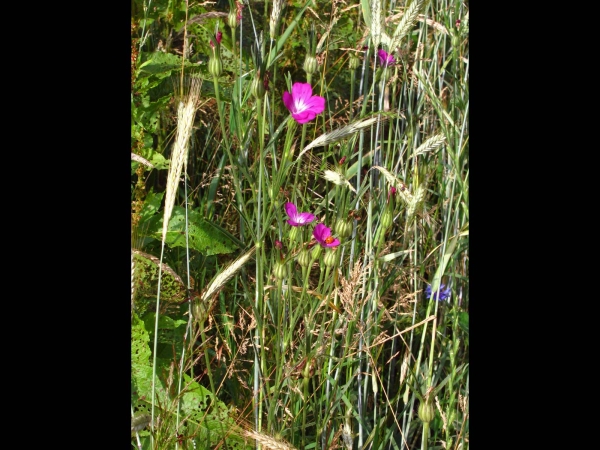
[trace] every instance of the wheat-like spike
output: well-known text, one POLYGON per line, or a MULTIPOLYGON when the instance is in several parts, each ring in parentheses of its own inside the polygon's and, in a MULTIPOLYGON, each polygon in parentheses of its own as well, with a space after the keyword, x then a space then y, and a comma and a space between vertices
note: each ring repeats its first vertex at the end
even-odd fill
POLYGON ((393 187, 397 189, 396 193, 400 196, 405 203, 410 205, 413 201, 414 197, 409 191, 407 187, 404 182, 393 175, 393 174, 383 167, 379 166, 373 166, 372 168, 380 171, 384 176, 387 182, 393 187))
POLYGON ((416 156, 435 150, 443 144, 445 140, 445 135, 439 134, 428 139, 414 151, 414 156, 416 156))
POLYGON ((411 223, 412 220, 417 212, 419 212, 423 204, 426 192, 425 182, 418 187, 414 196, 413 197, 412 201, 409 202, 407 210, 407 223, 411 223))
POLYGON ((460 27, 460 33, 461 37, 463 37, 469 34, 469 11, 467 11, 464 17, 461 22, 460 27))
POLYGON ((445 26, 440 23, 435 21, 431 19, 427 19, 423 14, 419 14, 417 19, 421 22, 425 21, 427 24, 443 34, 448 35, 448 32, 445 26))
POLYGON ((377 49, 377 48, 381 42, 382 28, 381 22, 382 22, 381 4, 381 0, 371 0, 371 22, 370 26, 371 40, 372 38, 374 48, 377 49))
POLYGON ((200 92, 201 82, 201 78, 192 78, 187 96, 180 101, 177 113, 177 126, 176 137, 168 173, 165 198, 165 208, 163 220, 162 240, 165 241, 169 221, 173 208, 180 177, 184 161, 187 159, 189 144, 195 113, 198 106, 198 101, 200 92))
POLYGON ((143 164, 151 168, 154 168, 154 165, 144 158, 132 152, 131 155, 131 159, 138 162, 143 164))
POLYGON ((352 185, 344 176, 344 175, 338 172, 327 169, 323 171, 323 178, 337 185, 341 186, 343 185, 348 187, 355 193, 357 193, 355 189, 352 185))
POLYGON ((376 118, 378 117, 373 117, 368 119, 362 120, 352 123, 328 133, 323 134, 310 143, 301 151, 296 159, 299 160, 304 153, 310 149, 315 147, 322 146, 332 143, 349 136, 373 124, 379 120, 384 121, 388 119, 387 117, 376 118))
POLYGON ((382 31, 381 26, 381 0, 371 0, 371 38, 373 41, 373 45, 376 49, 381 42, 381 35, 382 31))
POLYGON ((282 440, 279 440, 265 434, 250 430, 244 430, 243 433, 245 436, 256 440, 264 449, 269 450, 297 450, 292 445, 282 440))
POLYGON ((274 0, 272 5, 272 9, 269 24, 269 31, 271 40, 275 40, 275 35, 277 26, 281 13, 283 0, 274 0))
POLYGON ((410 31, 417 19, 420 11, 424 4, 426 0, 414 0, 411 4, 406 10, 403 15, 392 37, 389 48, 393 51, 400 45, 400 40, 410 31))
POLYGON ((213 294, 217 292, 250 258, 253 254, 255 250, 255 247, 253 247, 234 261, 214 278, 203 293, 201 295, 201 301, 205 302, 211 298, 213 294))

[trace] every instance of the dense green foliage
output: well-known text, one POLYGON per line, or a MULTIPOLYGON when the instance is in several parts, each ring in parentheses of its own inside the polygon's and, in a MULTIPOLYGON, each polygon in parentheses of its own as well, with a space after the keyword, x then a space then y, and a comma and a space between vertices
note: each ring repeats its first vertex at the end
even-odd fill
POLYGON ((468 4, 458 0, 402 1, 352 0, 188 2, 181 0, 132 0, 131 161, 132 241, 132 449, 251 449, 259 445, 265 449, 469 449, 469 329, 468 4), (296 82, 311 83, 313 95, 325 98, 325 110, 303 124, 293 118, 281 98, 296 82), (292 227, 286 203, 314 216, 314 221, 292 227), (319 237, 317 223, 330 228, 332 237, 319 237), (378 50, 395 59, 385 68, 378 50))

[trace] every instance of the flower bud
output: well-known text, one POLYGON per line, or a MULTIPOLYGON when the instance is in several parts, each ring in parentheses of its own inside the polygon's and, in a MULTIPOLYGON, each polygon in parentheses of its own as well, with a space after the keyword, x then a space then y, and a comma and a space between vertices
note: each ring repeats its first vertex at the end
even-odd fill
POLYGON ((309 266, 311 262, 311 256, 310 252, 306 249, 302 249, 304 250, 301 250, 298 256, 297 260, 300 266, 305 267, 309 267, 309 266))
POLYGON ((228 15, 227 22, 228 20, 228 25, 233 29, 237 27, 238 22, 237 15, 237 10, 231 10, 228 15))
POLYGON ((206 307, 203 301, 195 301, 192 309, 192 313, 194 318, 196 322, 201 323, 202 323, 208 318, 209 312, 206 307))
POLYGON ((422 401, 419 406, 418 411, 418 415, 421 420, 428 423, 432 421, 435 415, 435 411, 433 407, 433 405, 426 401, 422 401))
POLYGON ((209 60, 208 65, 208 70, 210 74, 214 77, 218 78, 222 73, 222 63, 220 57, 216 56, 212 56, 209 60))
POLYGON ((352 221, 341 218, 336 221, 334 228, 334 232, 341 238, 345 238, 349 237, 352 233, 353 226, 352 221))
POLYGON ((354 54, 351 54, 349 60, 349 67, 352 71, 353 70, 357 69, 360 65, 360 58, 354 54))
POLYGON ((324 257, 324 261, 323 261, 326 267, 333 267, 337 262, 337 252, 334 250, 331 250, 327 251, 324 257))
POLYGON ((391 208, 386 208, 381 218, 381 226, 383 230, 387 230, 391 225, 393 220, 393 214, 391 208))
POLYGON ((276 261, 273 267, 273 274, 276 278, 280 280, 286 277, 286 267, 284 263, 280 261, 276 261))
POLYGON ((316 58, 313 56, 307 55, 303 65, 303 68, 306 73, 310 75, 314 74, 316 71, 318 66, 316 58))
POLYGON ((312 258, 315 259, 319 258, 319 257, 321 254, 322 250, 322 246, 320 245, 315 245, 315 246, 312 251, 312 258))
POLYGON ((300 232, 299 227, 292 227, 289 233, 289 238, 291 243, 292 243, 296 241, 298 237, 300 232))
POLYGON ((254 97, 258 99, 262 99, 262 97, 264 97, 266 91, 265 90, 264 83, 259 73, 257 73, 257 74, 252 81, 251 88, 251 93, 254 97))

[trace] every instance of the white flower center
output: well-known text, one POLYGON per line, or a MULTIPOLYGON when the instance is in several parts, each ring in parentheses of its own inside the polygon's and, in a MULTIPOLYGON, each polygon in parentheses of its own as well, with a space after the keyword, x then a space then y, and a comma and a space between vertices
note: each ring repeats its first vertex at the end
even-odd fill
POLYGON ((296 113, 300 113, 307 109, 308 107, 305 103, 303 99, 294 99, 294 108, 296 113))

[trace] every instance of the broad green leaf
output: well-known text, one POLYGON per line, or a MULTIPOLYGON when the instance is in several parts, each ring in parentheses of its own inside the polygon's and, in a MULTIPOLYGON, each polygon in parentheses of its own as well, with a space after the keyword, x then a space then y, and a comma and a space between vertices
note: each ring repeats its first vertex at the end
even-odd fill
MULTIPOLYGON (((186 325, 188 321, 182 320, 175 320, 168 316, 164 315, 160 315, 158 322, 158 329, 174 329, 182 325, 186 325)), ((144 322, 147 329, 153 329, 155 322, 155 313, 149 313, 143 318, 144 322)))
POLYGON ((148 60, 141 64, 139 68, 140 77, 154 75, 158 78, 164 78, 170 76, 172 70, 179 70, 181 67, 181 57, 174 54, 158 51, 148 55, 148 60))
MULTIPOLYGON (((192 210, 188 210, 188 228, 187 228, 189 239, 186 240, 186 212, 185 208, 175 206, 169 224, 165 242, 171 247, 186 247, 189 241, 189 247, 209 256, 217 254, 226 254, 234 252, 238 247, 237 243, 232 238, 229 234, 217 225, 204 219, 198 212, 192 210)), ((157 239, 161 239, 161 231, 157 231, 153 234, 157 239)))
POLYGON ((158 193, 151 191, 147 195, 144 204, 140 213, 140 223, 143 223, 147 221, 153 216, 157 214, 161 204, 164 192, 158 193))
MULTIPOLYGON (((131 343, 131 367, 132 379, 134 382, 138 397, 144 396, 149 400, 152 396, 152 368, 151 361, 150 338, 143 321, 134 313, 132 320, 131 343)), ((164 399, 164 389, 158 377, 156 380, 157 394, 164 399)))

